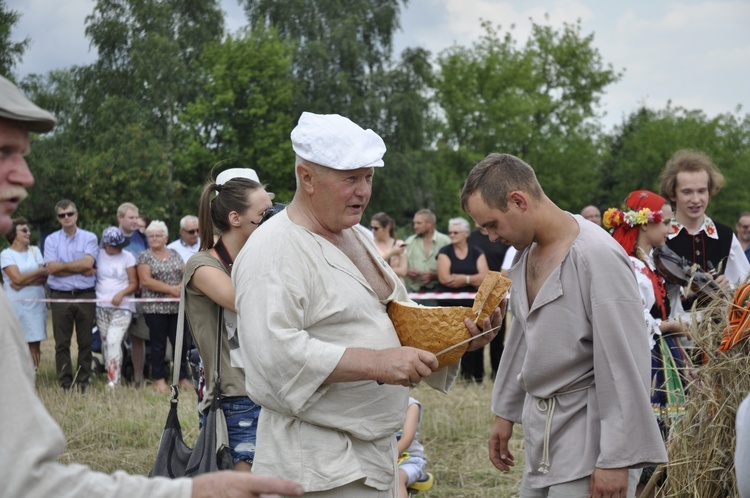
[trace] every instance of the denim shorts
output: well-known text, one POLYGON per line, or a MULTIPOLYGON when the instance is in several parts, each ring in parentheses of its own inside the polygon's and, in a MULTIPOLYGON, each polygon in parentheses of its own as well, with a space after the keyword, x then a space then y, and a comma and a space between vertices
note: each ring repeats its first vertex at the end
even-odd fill
MULTIPOLYGON (((243 461, 253 464, 254 459, 256 443, 258 417, 262 408, 247 397, 230 397, 222 399, 221 406, 227 423, 229 444, 234 464, 243 461)), ((200 426, 204 425, 206 414, 201 417, 200 426)))

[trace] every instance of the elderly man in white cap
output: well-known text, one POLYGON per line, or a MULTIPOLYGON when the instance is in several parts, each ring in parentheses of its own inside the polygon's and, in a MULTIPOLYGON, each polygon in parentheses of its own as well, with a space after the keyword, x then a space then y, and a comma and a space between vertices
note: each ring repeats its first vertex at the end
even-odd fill
MULTIPOLYGON (((397 492, 396 431, 400 428, 407 405, 409 387, 424 379, 433 387, 447 391, 455 378, 456 367, 440 368, 433 353, 402 346, 385 309, 390 300, 409 301, 404 285, 386 262, 381 259, 370 237, 358 225, 370 199, 375 168, 384 166, 385 143, 371 130, 364 130, 343 116, 303 113, 291 136, 296 158, 297 189, 290 205, 255 231, 237 258, 233 273, 240 332, 240 349, 245 363, 247 393, 262 406, 253 472, 262 475, 285 475, 303 484, 307 497, 392 497, 397 492)), ((489 334, 472 342, 473 349, 487 343, 493 336, 489 334)), ((496 310, 492 322, 501 323, 500 310, 496 310)), ((467 326, 474 336, 480 331, 474 326, 467 326)))
MULTIPOLYGON (((303 493, 299 484, 237 472, 225 472, 202 475, 193 479, 171 479, 129 475, 121 471, 111 475, 92 471, 86 466, 74 464, 65 465, 56 461, 65 448, 64 434, 36 395, 33 368, 20 326, 2 289, 0 289, 0 375, 0 398, 13 401, 0 404, 0 439, 4 447, 0 454, 0 481, 3 487, 2 496, 54 496, 58 497, 105 496, 192 497, 214 497, 220 489, 223 496, 259 497, 263 493, 280 493, 299 497, 303 493)), ((48 133, 56 124, 54 117, 31 102, 8 80, 0 76, 0 234, 4 234, 12 227, 10 216, 27 194, 25 188, 33 185, 34 179, 24 158, 29 151, 29 132, 48 133)))

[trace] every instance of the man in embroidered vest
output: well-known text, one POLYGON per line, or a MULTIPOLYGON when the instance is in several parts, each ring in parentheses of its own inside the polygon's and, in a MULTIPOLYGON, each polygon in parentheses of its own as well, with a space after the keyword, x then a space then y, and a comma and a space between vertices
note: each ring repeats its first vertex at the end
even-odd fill
POLYGON ((661 195, 672 202, 674 214, 667 243, 668 247, 692 263, 697 263, 704 271, 714 274, 716 283, 726 290, 735 287, 744 282, 750 272, 750 264, 737 238, 730 227, 714 221, 706 215, 706 210, 711 199, 723 186, 724 178, 717 167, 705 153, 692 150, 679 150, 669 159, 664 170, 660 176, 661 195))

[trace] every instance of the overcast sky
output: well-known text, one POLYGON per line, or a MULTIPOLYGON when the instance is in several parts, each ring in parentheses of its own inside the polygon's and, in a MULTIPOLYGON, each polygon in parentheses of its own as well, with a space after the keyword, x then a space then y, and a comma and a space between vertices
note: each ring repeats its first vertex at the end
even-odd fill
MULTIPOLYGON (((664 1, 650 0, 611 1, 605 0, 410 0, 401 15, 402 28, 395 40, 396 55, 408 47, 421 46, 436 54, 455 43, 469 47, 482 33, 480 18, 508 28, 514 23, 517 40, 525 41, 530 31, 529 18, 556 26, 581 20, 584 33, 595 33, 594 43, 604 60, 625 73, 621 81, 609 87, 602 101, 602 110, 606 112, 605 125, 618 124, 641 104, 662 109, 670 99, 675 106, 702 110, 712 117, 719 113, 734 112, 739 104, 744 115, 750 110, 750 0, 719 1, 701 0, 664 1)), ((84 35, 84 18, 93 11, 94 0, 5 0, 10 9, 20 12, 22 16, 13 33, 15 42, 30 36, 32 42, 16 72, 22 76, 31 73, 44 73, 51 69, 91 63, 96 57, 84 35)), ((228 30, 234 30, 245 24, 244 14, 236 0, 222 0, 228 30)))

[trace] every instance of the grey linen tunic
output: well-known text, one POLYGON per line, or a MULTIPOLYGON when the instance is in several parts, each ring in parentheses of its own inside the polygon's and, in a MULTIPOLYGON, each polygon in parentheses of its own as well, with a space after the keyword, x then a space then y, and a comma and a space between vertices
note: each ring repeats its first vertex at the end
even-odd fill
MULTIPOLYGON (((407 406, 409 389, 401 386, 379 385, 373 380, 322 385, 336 367, 347 348, 385 349, 401 346, 398 337, 385 309, 390 300, 409 301, 406 289, 388 264, 382 260, 368 235, 357 226, 352 229, 383 273, 393 291, 387 299, 381 301, 358 269, 343 252, 323 238, 292 222, 285 211, 275 216, 255 232, 238 256, 232 273, 239 321, 239 342, 244 361, 248 395, 263 407, 259 421, 254 473, 280 477, 301 483, 306 492, 329 490, 362 479, 368 486, 381 490, 391 490, 397 482, 396 441, 394 434, 401 427, 407 406)), ((435 372, 426 382, 446 392, 455 378, 457 366, 435 372)))
POLYGON ((580 232, 564 259, 543 284, 531 308, 528 303, 525 274, 529 249, 518 253, 509 272, 513 285, 511 304, 513 319, 493 390, 493 411, 496 415, 524 425, 525 477, 531 488, 541 488, 589 476, 595 468, 635 468, 666 462, 667 456, 649 398, 650 368, 650 350, 641 301, 631 263, 621 246, 604 230, 576 215, 580 232), (545 460, 545 433, 548 437, 548 456, 545 460))

